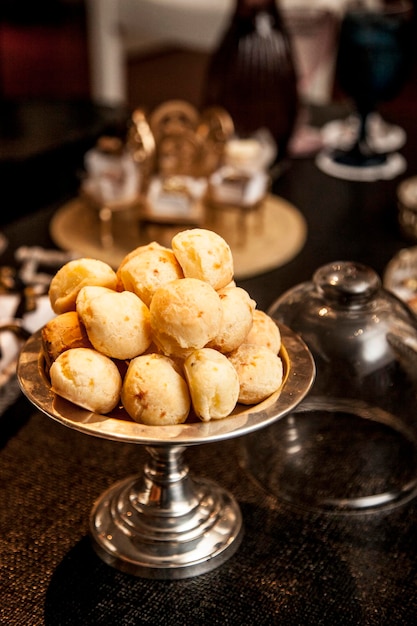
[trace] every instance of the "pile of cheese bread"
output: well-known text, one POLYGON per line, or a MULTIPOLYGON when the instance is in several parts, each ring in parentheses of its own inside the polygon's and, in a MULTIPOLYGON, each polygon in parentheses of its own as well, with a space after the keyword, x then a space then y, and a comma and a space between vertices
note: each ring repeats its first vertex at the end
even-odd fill
POLYGON ((134 421, 148 425, 172 425, 195 419, 205 421, 227 418, 238 403, 249 405, 264 401, 281 386, 284 368, 280 356, 281 337, 277 325, 267 314, 258 309, 248 293, 235 284, 232 253, 226 241, 216 233, 206 229, 196 228, 179 232, 173 237, 170 249, 155 242, 136 248, 125 257, 116 270, 101 260, 86 258, 71 260, 59 269, 52 279, 49 290, 50 304, 56 315, 41 331, 46 366, 54 393, 88 410, 105 415, 121 405, 134 421))

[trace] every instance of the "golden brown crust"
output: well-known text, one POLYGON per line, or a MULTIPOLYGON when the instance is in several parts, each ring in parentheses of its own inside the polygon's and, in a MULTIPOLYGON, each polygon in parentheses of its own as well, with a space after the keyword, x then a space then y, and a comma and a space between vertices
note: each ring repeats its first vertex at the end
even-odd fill
POLYGON ((118 282, 116 272, 106 263, 96 259, 88 258, 81 258, 70 261, 60 268, 51 281, 49 289, 49 297, 52 310, 57 314, 76 310, 76 298, 81 288, 86 285, 95 285, 102 286, 116 290, 118 282))
POLYGON ((218 334, 222 318, 222 310, 219 296, 210 284, 194 278, 183 278, 171 282, 158 288, 153 296, 150 307, 150 318, 154 341, 160 350, 168 356, 186 357, 192 350, 202 348, 218 334))
POLYGON ((79 347, 92 347, 91 343, 88 338, 85 328, 78 315, 75 311, 70 311, 59 315, 52 319, 42 328, 41 333, 42 345, 46 363, 48 370, 52 364, 60 354, 69 349, 79 347))
POLYGON ((281 337, 279 329, 277 325, 269 315, 263 311, 256 309, 253 312, 253 325, 244 342, 257 345, 262 345, 272 350, 276 355, 279 352, 281 344, 281 337))
POLYGON ((140 423, 159 426, 179 424, 185 421, 189 413, 191 403, 188 388, 185 380, 172 360, 164 355, 156 354, 149 354, 137 357, 131 361, 123 383, 121 397, 124 407, 132 419, 140 423))
POLYGON ((223 314, 220 329, 217 335, 207 346, 216 349, 225 354, 234 350, 242 344, 252 327, 255 303, 244 289, 237 287, 226 287, 217 291, 220 299, 223 314))
POLYGON ((234 270, 232 253, 228 244, 221 236, 214 232, 206 229, 196 228, 178 232, 172 239, 172 248, 181 266, 186 277, 199 279, 208 282, 216 290, 224 287, 232 281, 234 276, 234 270))
POLYGON ((85 286, 79 292, 76 303, 77 312, 85 327, 89 338, 94 348, 109 357, 120 360, 131 359, 146 351, 152 342, 149 309, 136 294, 129 291, 118 292, 97 286, 85 286))
POLYGON ((115 363, 109 358, 93 349, 87 348, 73 348, 64 352, 55 360, 50 369, 50 374, 52 389, 55 393, 79 406, 94 412, 105 414, 113 410, 119 402, 122 384, 121 375, 115 363))
POLYGON ((161 248, 149 248, 134 256, 127 261, 119 268, 117 273, 123 289, 134 292, 149 308, 153 295, 157 288, 166 283, 184 277, 182 270, 172 250, 159 247, 161 248))
POLYGON ((255 404, 264 400, 279 388, 282 382, 283 376, 283 365, 280 357, 264 346, 259 346, 245 343, 231 353, 228 357, 238 373, 240 387, 239 398, 239 402, 246 405, 255 404))
POLYGON ((227 417, 235 408, 239 394, 239 381, 237 372, 226 356, 216 350, 209 348, 203 348, 192 353, 184 362, 184 371, 188 384, 195 413, 203 421, 209 421, 213 419, 221 419, 227 417))

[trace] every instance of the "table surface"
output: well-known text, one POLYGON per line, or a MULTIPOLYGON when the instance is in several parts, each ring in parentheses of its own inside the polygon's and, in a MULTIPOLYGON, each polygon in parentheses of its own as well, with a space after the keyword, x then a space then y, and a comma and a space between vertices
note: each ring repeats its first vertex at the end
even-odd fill
MULTIPOLYGON (((179 581, 152 581, 127 575, 106 565, 93 552, 88 535, 88 518, 94 500, 117 480, 140 471, 147 454, 143 447, 92 438, 64 427, 35 410, 22 395, 0 420, 0 530, 0 623, 17 625, 132 624, 301 624, 404 625, 414 623, 417 606, 417 504, 415 500, 389 511, 350 516, 323 514, 294 508, 269 496, 253 483, 239 464, 241 439, 192 447, 186 453, 192 475, 209 477, 233 492, 243 513, 245 536, 237 553, 221 567, 201 576, 179 581)), ((402 151, 408 162, 408 170, 397 180, 374 183, 355 183, 328 177, 317 169, 312 159, 294 160, 274 184, 274 193, 292 202, 308 220, 308 239, 302 251, 290 262, 270 272, 239 282, 265 310, 277 296, 301 281, 309 280, 316 267, 334 260, 362 261, 381 273, 396 251, 413 243, 404 239, 397 222, 396 189, 401 179, 417 173, 417 128, 413 119, 396 119, 408 132, 408 142, 402 151)), ((14 252, 19 245, 53 247, 48 228, 51 217, 66 198, 57 197, 56 201, 3 227, 10 244, 0 259, 0 264, 14 263, 14 252)))

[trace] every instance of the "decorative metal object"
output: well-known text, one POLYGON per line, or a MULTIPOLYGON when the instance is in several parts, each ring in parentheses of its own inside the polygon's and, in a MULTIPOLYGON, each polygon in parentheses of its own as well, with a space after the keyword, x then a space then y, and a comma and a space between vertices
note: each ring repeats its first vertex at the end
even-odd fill
POLYGON ((145 445, 150 457, 141 474, 122 480, 103 493, 94 505, 90 516, 90 529, 94 547, 101 558, 111 566, 138 576, 159 579, 181 579, 201 574, 219 566, 235 553, 242 538, 242 519, 239 505, 230 493, 211 481, 192 478, 183 457, 188 446, 220 441, 244 435, 276 421, 295 408, 308 392, 314 380, 315 370, 314 362, 304 342, 284 325, 281 329, 283 348, 281 353, 286 374, 281 388, 266 401, 251 407, 238 406, 232 415, 224 419, 205 423, 197 421, 174 426, 155 427, 139 424, 120 414, 104 416, 89 412, 54 395, 45 372, 39 331, 30 338, 22 349, 17 370, 20 387, 33 404, 51 418, 66 426, 86 434, 115 441, 145 445))

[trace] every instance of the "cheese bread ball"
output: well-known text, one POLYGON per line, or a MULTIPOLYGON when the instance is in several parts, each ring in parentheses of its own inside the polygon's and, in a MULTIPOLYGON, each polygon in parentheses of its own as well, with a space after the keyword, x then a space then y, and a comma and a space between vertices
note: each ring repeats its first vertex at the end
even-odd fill
POLYGON ((283 377, 283 368, 281 358, 265 346, 259 346, 244 343, 227 357, 235 368, 239 377, 240 389, 238 402, 246 405, 259 403, 264 400, 280 388, 283 377))
POLYGON ((88 338, 85 328, 81 322, 76 311, 70 311, 56 316, 47 322, 41 330, 41 335, 43 351, 48 369, 54 360, 64 351, 76 347, 93 347, 88 338))
POLYGON ((141 245, 135 248, 128 253, 122 260, 119 266, 117 271, 119 271, 123 266, 126 263, 136 256, 137 256, 149 250, 158 250, 168 249, 157 242, 153 241, 149 243, 141 245))
POLYGON ((116 289, 118 280, 116 272, 106 263, 99 260, 88 258, 80 258, 68 262, 60 268, 52 278, 49 289, 49 297, 52 310, 57 314, 63 313, 68 311, 75 310, 76 299, 79 292, 82 287, 88 285, 99 285, 112 289, 116 289))
POLYGON ((253 312, 253 324, 251 329, 246 338, 245 342, 257 345, 264 345, 278 355, 281 345, 281 335, 278 326, 268 314, 260 310, 256 309, 253 312))
POLYGON ((154 241, 150 242, 150 243, 138 246, 132 250, 127 254, 125 256, 120 263, 118 267, 116 272, 118 279, 118 290, 123 290, 122 281, 121 283, 120 273, 123 266, 133 258, 139 255, 148 250, 161 249, 166 249, 164 246, 154 241))
POLYGON ((137 422, 149 425, 161 426, 179 424, 185 421, 190 411, 191 403, 187 383, 172 360, 164 355, 156 354, 148 354, 137 357, 131 361, 124 379, 121 395, 123 405, 130 417, 137 422))
POLYGON ((58 356, 51 366, 50 375, 52 390, 58 395, 85 409, 102 414, 106 414, 115 408, 119 402, 122 385, 122 379, 118 369, 114 362, 109 358, 92 349, 80 347, 67 350, 58 356))
POLYGON ((233 260, 231 250, 228 244, 221 236, 214 232, 206 229, 195 228, 189 230, 181 231, 174 236, 171 242, 172 248, 181 266, 186 277, 195 278, 208 282, 215 289, 219 289, 225 286, 232 281, 234 273, 233 260))
POLYGON ((237 372, 226 356, 216 350, 208 348, 203 348, 192 353, 184 362, 184 369, 190 392, 193 407, 196 414, 202 421, 221 419, 230 415, 237 403, 239 394, 239 380, 237 372))
POLYGON ((227 285, 225 285, 222 289, 232 288, 237 286, 235 280, 230 281, 227 285))
POLYGON ((80 290, 76 302, 77 312, 86 329, 88 337, 95 349, 110 357, 117 359, 131 359, 146 351, 150 345, 152 341, 149 310, 143 302, 133 293, 128 291, 118 292, 101 287, 87 286, 80 290))
POLYGON ((176 279, 184 277, 183 272, 172 250, 160 247, 158 248, 149 248, 134 256, 120 267, 118 271, 118 276, 124 289, 136 293, 149 308, 154 293, 159 286, 176 279))
POLYGON ((208 283, 192 278, 184 278, 175 280, 160 287, 155 292, 150 305, 150 318, 154 342, 163 353, 169 356, 185 358, 192 350, 202 348, 218 334, 222 318, 222 309, 219 295, 208 283))
POLYGON ((253 314, 255 303, 244 289, 237 287, 227 287, 217 292, 220 298, 223 313, 222 320, 219 332, 214 339, 207 345, 224 353, 230 352, 237 348, 246 338, 252 326, 253 314))

